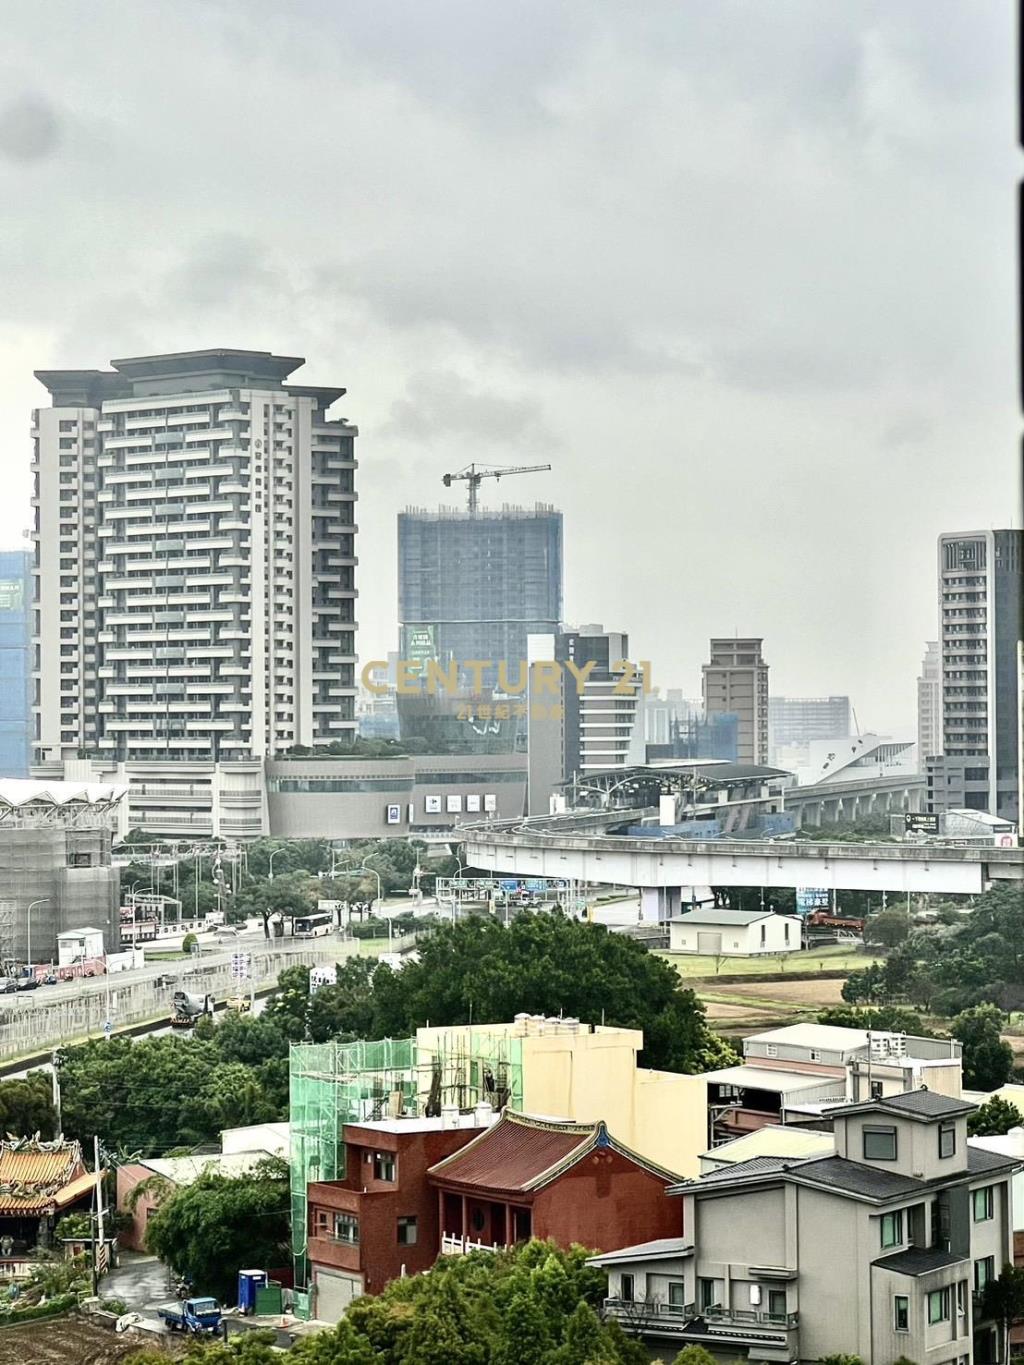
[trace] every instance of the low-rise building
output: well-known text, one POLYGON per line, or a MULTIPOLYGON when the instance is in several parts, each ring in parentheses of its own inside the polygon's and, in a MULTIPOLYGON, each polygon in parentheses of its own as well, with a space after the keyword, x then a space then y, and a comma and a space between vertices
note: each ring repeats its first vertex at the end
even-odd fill
POLYGON ((980 1292, 1012 1256, 1011 1178, 1019 1162, 967 1144, 967 1120, 972 1104, 922 1090, 833 1109, 835 1154, 799 1159, 760 1156, 675 1187, 684 1204, 685 1239, 655 1240, 594 1258, 591 1263, 609 1272, 607 1312, 654 1345, 698 1343, 728 1358, 809 1362, 840 1353, 857 1356, 868 1365, 889 1365, 899 1357, 933 1365, 998 1360, 998 1327, 980 1317, 980 1292))
POLYGON ((336 1322, 352 1299, 366 1292, 378 1293, 393 1279, 430 1268, 440 1251, 438 1197, 427 1181, 427 1169, 471 1141, 499 1117, 488 1105, 464 1115, 450 1108, 441 1117, 377 1120, 343 1126, 344 1178, 312 1183, 308 1187, 308 1255, 317 1318, 336 1322))
POLYGON ((765 910, 747 911, 703 906, 668 921, 670 951, 715 956, 754 956, 786 953, 800 950, 802 943, 802 923, 798 916, 784 915, 765 910))
POLYGON ((962 1046, 957 1040, 916 1037, 889 1031, 875 1031, 817 1024, 796 1024, 751 1035, 743 1040, 743 1064, 703 1074, 708 1087, 709 1129, 713 1144, 768 1125, 783 1123, 827 1130, 830 1125, 823 1111, 838 1104, 908 1092, 924 1087, 956 1099, 962 1095, 962 1046))
POLYGON ((96 1187, 96 1176, 87 1170, 79 1143, 58 1138, 50 1142, 36 1138, 10 1138, 0 1142, 0 1281, 26 1278, 33 1267, 33 1256, 37 1249, 51 1249, 54 1245, 55 1226, 61 1215, 87 1205, 96 1187))

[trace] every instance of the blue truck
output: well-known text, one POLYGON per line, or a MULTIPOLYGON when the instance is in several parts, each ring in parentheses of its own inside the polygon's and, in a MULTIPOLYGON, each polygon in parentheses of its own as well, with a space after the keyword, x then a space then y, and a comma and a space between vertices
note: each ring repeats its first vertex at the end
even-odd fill
POLYGON ((173 1304, 163 1306, 157 1309, 159 1318, 168 1325, 171 1331, 180 1331, 198 1335, 215 1335, 219 1332, 222 1322, 222 1310, 216 1299, 204 1297, 202 1298, 187 1298, 173 1304))

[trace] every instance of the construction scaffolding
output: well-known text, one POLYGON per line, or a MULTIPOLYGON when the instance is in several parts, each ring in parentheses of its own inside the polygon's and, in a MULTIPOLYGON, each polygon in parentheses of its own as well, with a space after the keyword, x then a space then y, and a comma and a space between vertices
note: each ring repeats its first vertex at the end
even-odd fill
POLYGON ((448 1030, 424 1029, 416 1037, 347 1043, 293 1044, 290 1053, 290 1175, 292 1247, 297 1287, 307 1282, 308 1186, 311 1182, 341 1180, 345 1176, 344 1124, 403 1117, 438 1117, 445 1108, 469 1110, 484 1102, 496 1109, 522 1107, 522 1039, 484 1028, 461 1027, 448 1030))

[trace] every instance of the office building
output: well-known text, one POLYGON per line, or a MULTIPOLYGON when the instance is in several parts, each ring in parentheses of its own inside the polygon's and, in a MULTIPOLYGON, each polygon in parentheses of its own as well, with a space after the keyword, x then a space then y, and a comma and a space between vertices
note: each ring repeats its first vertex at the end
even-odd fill
POLYGON ((941 691, 942 665, 940 647, 937 641, 926 642, 926 648, 917 682, 917 753, 920 770, 924 772, 926 759, 942 753, 942 695, 941 691))
POLYGON ((784 767, 791 767, 800 762, 808 744, 817 740, 830 740, 846 738, 851 734, 851 709, 849 696, 805 697, 773 697, 769 698, 769 750, 771 763, 784 767))
POLYGON ((620 632, 606 632, 601 625, 586 625, 574 630, 531 636, 528 645, 529 676, 528 685, 528 808, 530 815, 548 813, 552 798, 573 781, 584 785, 589 775, 645 762, 643 695, 643 682, 638 669, 615 667, 630 658, 628 636, 620 632))
POLYGON ((484 687, 496 686, 496 664, 506 662, 509 681, 514 682, 526 660, 528 635, 558 631, 562 612, 562 514, 539 503, 534 509, 506 506, 499 511, 464 512, 446 507, 433 512, 411 508, 398 516, 398 611, 401 630, 400 651, 406 660, 434 658, 443 664, 482 660, 494 664, 482 674, 484 687))
POLYGON ((32 674, 31 651, 32 619, 32 553, 26 550, 0 552, 0 778, 28 778, 32 727, 32 674))
POLYGON ((346 390, 285 383, 303 360, 254 351, 210 350, 114 360, 110 370, 37 371, 53 402, 34 414, 37 670, 35 761, 48 778, 84 757, 126 782, 145 784, 157 822, 174 817, 180 830, 245 837, 266 832, 265 802, 260 773, 264 759, 298 745, 314 746, 354 735, 354 448, 355 428, 327 412, 346 390))
POLYGON ((710 642, 710 662, 702 666, 703 694, 705 715, 708 719, 716 713, 735 714, 738 720, 737 761, 767 765, 769 750, 769 699, 768 666, 762 655, 762 638, 731 638, 713 638, 710 642))
POLYGON ((920 1089, 831 1109, 835 1152, 802 1158, 763 1155, 713 1171, 671 1190, 683 1200, 685 1237, 653 1240, 590 1260, 610 1276, 605 1309, 665 1356, 683 1344, 699 1344, 724 1358, 810 1362, 841 1355, 873 1365, 889 1365, 896 1360, 935 1361, 935 1365, 1002 1360, 1001 1326, 983 1314, 982 1290, 1013 1258, 1012 1180, 1017 1158, 968 1144, 966 1119, 975 1106, 963 1100, 920 1089))
POLYGON ((934 813, 951 807, 986 810, 1005 819, 1018 821, 1018 770, 1020 707, 1018 673, 1018 650, 1021 637, 1021 573, 1024 554, 1024 532, 1016 529, 940 535, 938 549, 938 587, 941 634, 941 754, 926 756, 929 810, 934 813))

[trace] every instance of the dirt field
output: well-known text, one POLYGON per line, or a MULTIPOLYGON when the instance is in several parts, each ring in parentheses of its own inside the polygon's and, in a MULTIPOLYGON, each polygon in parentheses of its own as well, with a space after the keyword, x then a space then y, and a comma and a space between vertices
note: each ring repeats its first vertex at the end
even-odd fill
POLYGON ((0 1365, 116 1365, 141 1347, 152 1344, 152 1338, 135 1335, 118 1336, 79 1317, 64 1317, 0 1331, 0 1365))
POLYGON ((823 1007, 842 1003, 842 987, 844 983, 841 979, 822 978, 817 980, 760 982, 719 984, 712 987, 710 983, 705 983, 710 994, 723 997, 732 996, 740 997, 741 1003, 756 1001, 767 1005, 771 1002, 798 1007, 804 1005, 823 1007))

